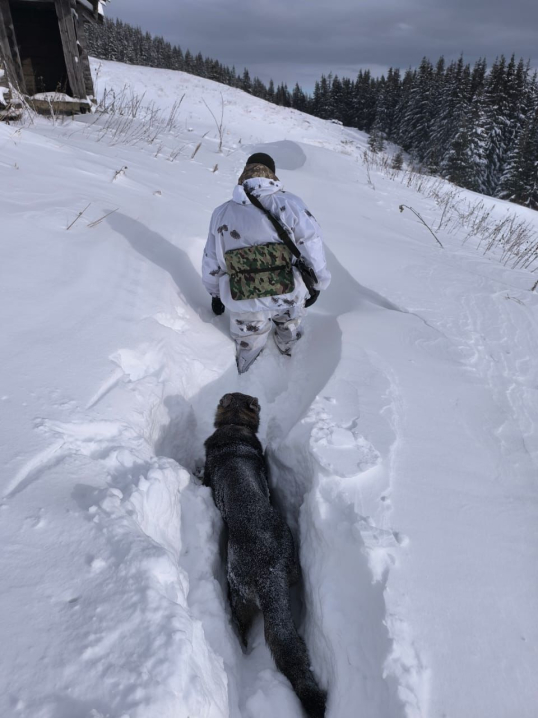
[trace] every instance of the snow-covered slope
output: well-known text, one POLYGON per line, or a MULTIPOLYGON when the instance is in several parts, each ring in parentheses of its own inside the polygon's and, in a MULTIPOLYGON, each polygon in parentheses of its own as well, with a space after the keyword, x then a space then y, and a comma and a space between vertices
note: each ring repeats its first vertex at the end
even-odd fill
POLYGON ((19 718, 298 718, 301 708, 287 681, 276 672, 257 623, 248 656, 243 654, 231 625, 219 547, 220 519, 208 490, 195 479, 218 399, 231 390, 257 395, 262 407, 261 437, 268 450, 275 495, 299 540, 304 579, 293 600, 320 682, 329 689, 328 718, 535 718, 538 708, 537 540, 538 301, 529 272, 510 270, 440 231, 443 251, 411 213, 399 214, 404 202, 432 223, 440 214, 433 201, 375 172, 374 190, 359 159, 366 143, 363 134, 259 101, 238 91, 180 73, 94 62, 100 93, 128 85, 166 115, 185 94, 175 121, 159 133, 157 118, 85 117, 53 123, 42 119, 22 128, 0 125, 1 345, 1 482, 0 533, 3 548, 0 593, 1 678, 0 716, 19 718), (226 316, 214 318, 200 280, 201 256, 211 209, 228 198, 248 152, 265 144, 286 187, 304 198, 324 228, 333 284, 307 316, 306 333, 291 361, 271 345, 245 376, 237 376, 226 316), (223 153, 208 105, 218 118, 224 101, 223 153))

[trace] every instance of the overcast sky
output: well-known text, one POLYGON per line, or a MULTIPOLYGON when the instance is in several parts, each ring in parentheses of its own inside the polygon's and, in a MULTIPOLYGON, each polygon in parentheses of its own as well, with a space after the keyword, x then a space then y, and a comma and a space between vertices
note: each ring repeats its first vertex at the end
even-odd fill
POLYGON ((245 67, 265 81, 272 77, 277 82, 284 81, 291 85, 297 81, 307 90, 323 72, 355 77, 359 69, 368 67, 377 74, 391 66, 404 68, 417 65, 424 54, 434 61, 443 53, 448 60, 462 54, 470 62, 485 55, 490 62, 499 54, 522 56, 538 68, 538 0, 250 0, 111 0, 106 12, 111 18, 116 16, 194 52, 200 52, 241 70, 245 67))

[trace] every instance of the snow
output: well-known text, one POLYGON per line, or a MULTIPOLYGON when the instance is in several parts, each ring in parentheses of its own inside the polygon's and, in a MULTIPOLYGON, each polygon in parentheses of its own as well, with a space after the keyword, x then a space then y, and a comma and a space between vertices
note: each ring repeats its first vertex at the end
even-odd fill
MULTIPOLYGON (((0 85, 0 105, 6 106, 7 104, 6 96, 10 94, 9 87, 0 85)), ((0 65, 0 81, 3 81, 4 84, 7 84, 5 75, 5 71, 0 65)))
MULTIPOLYGON (((267 449, 274 495, 299 541, 304 585, 294 590, 294 606, 319 680, 329 691, 328 718, 535 718, 537 701, 538 641, 535 528, 538 514, 537 464, 538 300, 531 273, 507 268, 454 233, 439 232, 444 251, 411 213, 399 214, 400 203, 414 207, 430 224, 440 216, 434 201, 375 171, 373 191, 360 158, 367 142, 364 134, 260 101, 239 91, 181 73, 92 61, 100 92, 128 84, 166 114, 185 93, 175 127, 161 128, 154 139, 126 123, 121 133, 97 115, 53 122, 40 118, 23 127, 0 125, 0 229, 2 240, 1 364, 2 562, 0 600, 1 672, 0 715, 18 718, 299 718, 300 706, 287 681, 274 669, 259 620, 244 655, 230 621, 219 541, 221 521, 209 491, 196 478, 218 400, 228 391, 257 395, 263 410, 260 436, 267 449), (248 152, 264 147, 274 155, 283 185, 306 201, 323 227, 333 282, 307 316, 306 333, 290 361, 271 345, 246 375, 237 376, 226 316, 213 317, 199 272, 211 210, 229 198, 248 152), (218 133, 204 100, 217 115, 224 100, 224 153, 218 153, 218 133)), ((513 208, 537 227, 536 213, 513 208)), ((508 205, 491 199, 501 213, 508 205)))
POLYGON ((51 91, 49 92, 44 92, 36 94, 30 97, 35 100, 40 100, 60 102, 69 102, 73 103, 80 104, 81 100, 77 98, 69 97, 71 96, 61 92, 51 91))

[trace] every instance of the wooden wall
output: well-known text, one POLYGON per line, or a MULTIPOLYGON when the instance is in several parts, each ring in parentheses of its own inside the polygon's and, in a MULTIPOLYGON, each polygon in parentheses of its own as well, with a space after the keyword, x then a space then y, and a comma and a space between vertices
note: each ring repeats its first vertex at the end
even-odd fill
POLYGON ((87 41, 85 28, 85 24, 82 13, 78 13, 77 20, 75 25, 79 47, 80 60, 83 74, 86 95, 92 97, 95 95, 93 81, 87 47, 87 41))
POLYGON ((65 61, 66 66, 73 97, 82 98, 86 97, 86 91, 84 78, 80 59, 74 20, 75 18, 73 11, 76 9, 76 0, 55 0, 55 5, 57 14, 65 61))
POLYGON ((84 98, 94 94, 89 62, 81 6, 74 0, 51 0, 39 2, 26 2, 22 0, 0 0, 0 52, 3 56, 9 74, 27 95, 39 92, 60 90, 76 98, 84 98))
POLYGON ((9 79, 13 84, 17 85, 22 92, 26 91, 14 28, 9 4, 9 0, 0 0, 0 50, 9 79))

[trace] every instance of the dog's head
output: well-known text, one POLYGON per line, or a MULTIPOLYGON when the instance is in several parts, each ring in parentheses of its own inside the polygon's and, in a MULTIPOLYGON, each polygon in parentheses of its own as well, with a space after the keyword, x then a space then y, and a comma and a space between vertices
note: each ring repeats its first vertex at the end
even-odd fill
POLYGON ((260 406, 257 398, 237 392, 225 394, 220 401, 217 410, 214 424, 216 428, 231 424, 244 426, 257 433, 259 425, 260 406))

